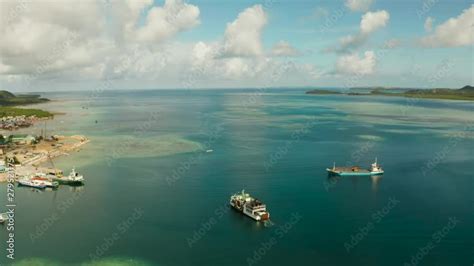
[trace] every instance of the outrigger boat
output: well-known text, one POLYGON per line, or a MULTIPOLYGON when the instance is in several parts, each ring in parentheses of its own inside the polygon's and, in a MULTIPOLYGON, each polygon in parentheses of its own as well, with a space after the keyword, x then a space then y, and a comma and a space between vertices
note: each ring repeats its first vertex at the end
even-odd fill
POLYGON ((363 169, 357 166, 347 167, 336 167, 335 162, 332 168, 328 168, 326 169, 329 175, 348 176, 368 176, 381 175, 385 172, 384 171, 381 166, 377 163, 377 158, 376 158, 374 163, 372 163, 370 168, 368 169, 363 169))
POLYGON ((238 211, 248 216, 257 221, 262 221, 269 220, 270 216, 269 212, 265 210, 267 206, 260 201, 251 197, 243 189, 241 193, 237 193, 231 196, 230 203, 231 206, 238 211))

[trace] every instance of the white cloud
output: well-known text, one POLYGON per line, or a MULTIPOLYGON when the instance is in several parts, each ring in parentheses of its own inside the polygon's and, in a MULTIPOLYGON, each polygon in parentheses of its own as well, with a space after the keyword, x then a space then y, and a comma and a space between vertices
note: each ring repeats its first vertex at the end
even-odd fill
POLYGON ((297 49, 292 46, 286 41, 281 40, 281 41, 278 42, 273 46, 271 54, 274 56, 295 56, 300 55, 300 53, 297 49))
POLYGON ((434 20, 432 17, 428 17, 425 21, 424 26, 425 31, 427 32, 431 32, 433 28, 433 24, 434 20))
POLYGON ((195 6, 187 4, 180 0, 166 0, 164 6, 153 6, 153 0, 124 0, 107 3, 100 1, 83 1, 70 5, 56 1, 43 2, 26 1, 20 9, 17 1, 0 1, 0 11, 3 19, 0 20, 0 33, 2 37, 0 44, 0 74, 29 75, 39 78, 51 72, 64 72, 74 68, 87 68, 86 73, 91 69, 116 62, 115 58, 127 53, 128 46, 133 47, 142 42, 153 47, 158 47, 159 43, 169 39, 177 33, 191 28, 199 24, 199 9, 195 6), (141 17, 145 18, 145 22, 139 22, 141 17))
MULTIPOLYGON (((314 66, 297 64, 286 67, 284 59, 276 56, 293 56, 298 54, 297 50, 285 41, 280 41, 269 51, 264 51, 261 39, 263 30, 267 22, 267 15, 261 5, 255 5, 243 10, 234 21, 229 22, 223 35, 210 42, 197 41, 188 43, 173 41, 173 37, 180 32, 192 29, 198 25, 200 12, 198 7, 179 0, 166 0, 164 5, 157 6, 153 0, 120 0, 107 2, 88 0, 72 5, 56 2, 27 2, 27 8, 6 20, 0 20, 0 33, 2 37, 0 44, 0 80, 19 85, 15 87, 20 90, 29 90, 34 88, 24 86, 25 80, 33 75, 35 90, 42 84, 64 84, 99 81, 105 78, 114 80, 114 87, 133 81, 143 84, 149 81, 150 86, 195 87, 211 86, 215 84, 242 86, 272 85, 276 75, 282 76, 281 82, 292 79, 299 84, 316 79, 319 73, 314 66)), ((16 1, 0 1, 0 11, 3 19, 15 7, 16 1)))
POLYGON ((388 24, 390 18, 390 14, 384 10, 373 12, 368 12, 363 15, 361 19, 360 25, 360 29, 358 33, 354 35, 349 35, 344 37, 340 39, 340 46, 336 48, 330 48, 329 51, 334 51, 340 53, 347 53, 361 46, 366 43, 369 38, 371 34, 384 27, 388 24))
POLYGON ((368 10, 370 7, 375 1, 376 0, 346 0, 345 4, 350 10, 355 11, 360 11, 364 12, 368 10))
POLYGON ((0 25, 0 34, 2 38, 0 45, 0 64, 7 67, 2 67, 0 74, 34 74, 38 76, 53 71, 87 65, 96 60, 96 53, 100 51, 103 46, 101 35, 105 27, 105 20, 101 14, 101 8, 98 2, 84 1, 71 6, 63 3, 48 2, 46 7, 44 2, 25 2, 23 8, 19 9, 16 1, 1 1, 0 7, 2 18, 0 25))
POLYGON ((198 7, 193 5, 187 4, 180 0, 167 0, 163 7, 158 6, 151 8, 148 12, 145 25, 137 29, 137 34, 136 36, 138 41, 153 42, 159 42, 167 39, 178 32, 190 29, 200 24, 199 17, 200 12, 198 7))
POLYGON ((366 51, 363 57, 361 57, 357 54, 346 55, 339 58, 336 64, 336 70, 338 73, 349 74, 358 74, 362 75, 373 74, 376 63, 376 57, 374 51, 366 51))
POLYGON ((435 28, 432 34, 421 39, 421 45, 428 47, 451 47, 468 46, 474 44, 473 33, 472 29, 474 22, 474 3, 470 8, 463 10, 462 14, 457 17, 449 19, 435 28))
POLYGON ((224 36, 224 48, 226 56, 257 56, 262 55, 263 51, 261 40, 261 34, 263 29, 267 22, 267 16, 261 5, 255 5, 246 9, 238 15, 237 19, 230 23, 228 23, 224 36))
POLYGON ((368 12, 362 16, 362 21, 361 19, 360 27, 361 33, 365 34, 369 34, 381 28, 386 26, 390 16, 388 12, 384 10, 373 12, 368 12))

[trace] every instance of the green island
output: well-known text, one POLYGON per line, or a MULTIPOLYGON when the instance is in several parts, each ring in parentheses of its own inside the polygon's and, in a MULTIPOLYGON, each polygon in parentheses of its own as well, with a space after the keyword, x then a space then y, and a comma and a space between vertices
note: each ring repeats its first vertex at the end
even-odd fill
POLYGON ((35 116, 39 118, 51 117, 54 115, 53 114, 47 111, 42 110, 38 109, 30 109, 22 108, 10 107, 6 107, 0 106, 0 117, 17 116, 24 116, 28 117, 31 116, 35 116))
POLYGON ((474 87, 469 85, 459 89, 447 89, 443 88, 433 89, 417 89, 395 88, 386 88, 382 87, 368 88, 353 88, 348 92, 344 92, 329 90, 324 90, 318 89, 307 91, 306 94, 321 95, 335 94, 338 95, 363 96, 378 95, 389 96, 404 97, 417 98, 438 99, 461 100, 467 100, 474 101, 474 87))
POLYGON ((33 104, 48 102, 50 100, 45 98, 41 98, 40 95, 28 94, 20 95, 16 95, 8 91, 2 90, 0 92, 0 117, 17 116, 35 116, 39 118, 50 117, 54 115, 51 113, 43 110, 37 109, 31 109, 15 107, 14 106, 33 104))

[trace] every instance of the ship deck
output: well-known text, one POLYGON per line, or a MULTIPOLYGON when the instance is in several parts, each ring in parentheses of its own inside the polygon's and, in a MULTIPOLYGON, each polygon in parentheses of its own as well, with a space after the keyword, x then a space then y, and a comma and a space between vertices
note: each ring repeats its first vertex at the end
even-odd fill
POLYGON ((331 170, 333 172, 342 172, 359 173, 369 173, 371 172, 367 169, 355 167, 334 167, 336 168, 332 168, 328 169, 331 170))

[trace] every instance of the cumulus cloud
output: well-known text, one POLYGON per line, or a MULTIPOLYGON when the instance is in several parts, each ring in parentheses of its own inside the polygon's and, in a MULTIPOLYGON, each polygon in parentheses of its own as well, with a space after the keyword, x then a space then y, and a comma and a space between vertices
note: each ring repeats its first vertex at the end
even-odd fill
POLYGON ((355 11, 360 11, 364 12, 368 10, 370 7, 375 1, 376 0, 346 0, 345 4, 350 10, 355 11))
POLYGON ((0 60, 2 67, 0 74, 34 74, 39 75, 44 73, 86 65, 91 63, 95 60, 97 52, 101 51, 105 44, 101 37, 103 31, 105 27, 105 21, 101 14, 100 6, 97 2, 85 1, 73 5, 51 2, 46 8, 42 2, 24 2, 24 8, 18 10, 17 1, 1 1, 0 6, 2 18, 8 18, 0 23, 0 33, 2 37, 0 44, 0 60), (82 23, 86 20, 90 23, 82 23))
POLYGON ((381 10, 381 11, 372 12, 368 12, 363 15, 362 18, 360 25, 360 29, 361 33, 365 34, 369 34, 381 28, 386 26, 390 17, 389 13, 385 10, 381 10))
POLYGON ((426 47, 453 47, 468 46, 474 44, 473 34, 472 27, 474 23, 474 3, 470 8, 466 9, 458 16, 454 18, 451 18, 436 27, 431 35, 421 38, 421 44, 426 47))
POLYGON ((230 23, 228 23, 224 36, 224 48, 226 56, 257 56, 262 55, 263 51, 261 40, 261 34, 264 27, 267 23, 267 16, 261 5, 255 5, 246 9, 238 15, 237 19, 230 23))
MULTIPOLYGON (((2 37, 0 44, 0 80, 19 84, 27 81, 35 86, 49 80, 56 82, 97 81, 105 79, 120 80, 114 86, 138 79, 141 84, 148 81, 155 86, 158 79, 161 84, 176 87, 211 86, 211 84, 227 84, 233 82, 239 86, 265 84, 265 78, 274 81, 276 76, 284 76, 287 71, 301 84, 302 80, 317 78, 318 71, 311 65, 295 64, 288 68, 281 56, 294 56, 300 53, 286 41, 280 41, 269 51, 265 51, 261 39, 264 28, 267 23, 267 14, 261 5, 255 5, 245 9, 233 20, 229 22, 223 34, 214 41, 178 42, 173 39, 175 35, 198 26, 200 22, 200 12, 197 6, 186 3, 182 0, 166 0, 161 6, 152 0, 83 1, 70 5, 53 1, 45 9, 44 2, 27 1, 25 8, 12 15, 11 10, 17 10, 17 1, 0 1, 0 10, 2 18, 9 18, 0 20, 0 33, 2 37)), ((33 89, 20 84, 17 88, 28 90, 33 89)))
POLYGON ((71 5, 54 1, 45 3, 40 1, 35 2, 1 1, 0 11, 3 18, 0 23, 0 33, 2 37, 0 44, 0 75, 34 75, 36 79, 51 72, 57 73, 71 69, 87 68, 86 73, 91 69, 104 68, 104 64, 113 64, 116 60, 112 59, 127 53, 128 46, 134 47, 137 43, 145 43, 157 46, 162 42, 171 38, 174 34, 191 28, 199 24, 199 9, 195 6, 187 4, 180 0, 166 0, 163 6, 153 6, 153 0, 126 0, 109 2, 99 1, 81 1, 71 5), (143 23, 139 23, 141 15, 146 19, 143 23), (118 30, 109 30, 117 25, 118 30))
POLYGON ((136 30, 136 37, 138 41, 153 42, 159 42, 170 37, 178 32, 190 29, 200 24, 199 17, 200 12, 198 7, 193 5, 187 4, 180 0, 166 0, 164 7, 158 6, 154 7, 149 10, 146 19, 146 24, 136 30))
POLYGON ((349 35, 344 37, 340 39, 340 46, 334 49, 334 48, 329 49, 329 51, 334 51, 338 53, 347 53, 361 46, 366 43, 371 34, 384 27, 388 24, 390 18, 390 14, 384 10, 373 12, 368 12, 363 15, 361 19, 359 32, 354 35, 349 35))
POLYGON ((424 26, 425 31, 427 32, 431 32, 433 28, 433 24, 434 20, 432 17, 428 17, 425 21, 424 26))
POLYGON ((300 53, 297 49, 292 46, 286 41, 280 40, 282 41, 277 42, 273 47, 271 53, 274 56, 296 56, 300 55, 300 53))
POLYGON ((363 57, 361 57, 357 54, 346 55, 339 58, 336 64, 336 72, 344 74, 358 74, 362 75, 373 74, 376 63, 376 57, 374 51, 366 51, 363 57))

